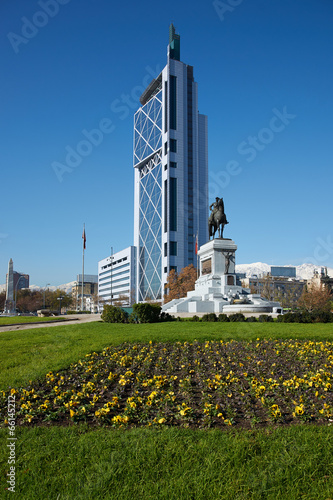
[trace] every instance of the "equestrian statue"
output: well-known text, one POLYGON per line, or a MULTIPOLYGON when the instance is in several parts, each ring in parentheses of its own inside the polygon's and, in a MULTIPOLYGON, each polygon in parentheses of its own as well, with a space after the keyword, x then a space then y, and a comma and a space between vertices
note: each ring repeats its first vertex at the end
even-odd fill
POLYGON ((215 238, 215 234, 218 229, 219 232, 219 238, 223 238, 223 234, 224 226, 229 223, 226 218, 224 210, 224 205, 223 198, 216 197, 216 201, 210 205, 211 213, 208 220, 209 240, 212 236, 213 240, 215 238))

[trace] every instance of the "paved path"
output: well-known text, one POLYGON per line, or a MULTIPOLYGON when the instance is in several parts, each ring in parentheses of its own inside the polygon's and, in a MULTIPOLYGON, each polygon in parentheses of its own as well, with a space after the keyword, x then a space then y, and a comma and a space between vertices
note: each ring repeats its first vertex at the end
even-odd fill
POLYGON ((100 314, 85 314, 81 315, 72 315, 64 316, 65 321, 59 321, 50 323, 50 322, 30 324, 28 323, 24 323, 17 325, 0 326, 0 332, 16 331, 37 328, 49 327, 58 326, 64 326, 76 324, 82 324, 82 323, 98 321, 100 320, 100 314))

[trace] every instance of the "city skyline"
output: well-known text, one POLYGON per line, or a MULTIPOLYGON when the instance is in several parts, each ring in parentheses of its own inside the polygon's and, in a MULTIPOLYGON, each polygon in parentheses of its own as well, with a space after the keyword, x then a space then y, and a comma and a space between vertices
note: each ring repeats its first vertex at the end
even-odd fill
POLYGON ((147 0, 130 8, 120 5, 115 18, 112 7, 104 0, 95 5, 83 0, 79 9, 75 0, 53 3, 54 11, 45 9, 46 2, 19 2, 0 6, 2 43, 1 62, 4 76, 0 84, 4 97, 1 121, 2 145, 0 156, 3 188, 1 197, 6 210, 0 224, 0 281, 4 283, 9 259, 13 259, 16 268, 29 273, 31 283, 41 286, 71 281, 81 271, 82 227, 86 223, 87 245, 85 256, 85 272, 97 275, 97 264, 113 247, 115 253, 133 243, 134 177, 132 160, 133 120, 142 91, 161 71, 166 54, 168 26, 173 21, 182 41, 182 61, 194 66, 199 98, 199 111, 208 116, 209 201, 222 195, 229 224, 224 235, 237 243, 238 263, 262 261, 272 265, 300 264, 306 261, 333 268, 333 237, 329 224, 331 187, 333 178, 330 151, 333 71, 331 54, 333 5, 325 1, 273 2, 268 5, 261 1, 243 2, 223 12, 220 2, 170 2, 159 11, 147 0))

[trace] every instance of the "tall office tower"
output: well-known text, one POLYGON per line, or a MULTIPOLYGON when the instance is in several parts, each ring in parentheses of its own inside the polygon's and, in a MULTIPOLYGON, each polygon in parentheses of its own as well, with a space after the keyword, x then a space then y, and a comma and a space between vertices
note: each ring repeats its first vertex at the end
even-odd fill
POLYGON ((141 106, 134 116, 134 157, 135 179, 134 244, 137 248, 137 301, 143 301, 148 299, 159 300, 163 299, 164 285, 171 269, 178 271, 191 263, 196 266, 195 242, 198 235, 198 246, 206 243, 208 239, 207 217, 208 213, 208 170, 207 117, 198 113, 198 99, 197 84, 194 80, 192 67, 180 61, 180 37, 170 25, 167 64, 158 77, 151 82, 140 98, 141 106))

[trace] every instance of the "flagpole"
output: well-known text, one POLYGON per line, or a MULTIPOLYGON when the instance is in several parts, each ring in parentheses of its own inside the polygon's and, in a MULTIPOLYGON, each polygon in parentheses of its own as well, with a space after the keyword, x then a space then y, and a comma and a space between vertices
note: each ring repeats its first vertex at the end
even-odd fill
POLYGON ((199 263, 198 246, 198 237, 199 233, 198 230, 196 234, 195 237, 196 235, 195 244, 195 252, 197 260, 197 280, 199 277, 199 263))
POLYGON ((85 223, 84 225, 82 239, 83 237, 83 247, 82 266, 82 288, 81 305, 81 311, 83 311, 84 307, 84 253, 86 240, 85 233, 85 223))

